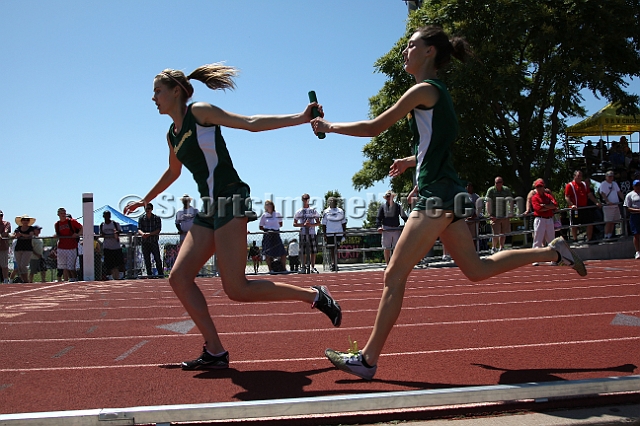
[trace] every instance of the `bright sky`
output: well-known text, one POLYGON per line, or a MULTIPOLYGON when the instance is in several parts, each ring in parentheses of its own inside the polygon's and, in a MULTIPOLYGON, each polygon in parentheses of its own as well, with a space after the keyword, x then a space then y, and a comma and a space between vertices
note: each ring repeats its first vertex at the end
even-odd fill
MULTIPOLYGON (((181 69, 187 74, 200 65, 223 61, 240 69, 236 91, 212 91, 196 81, 193 100, 204 101, 243 115, 296 113, 306 108, 308 90, 315 90, 330 121, 350 121, 368 118, 368 98, 376 94, 384 83, 384 75, 374 73, 373 62, 386 53, 405 32, 407 7, 402 0, 376 0, 360 1, 328 0, 313 2, 282 0, 258 1, 218 0, 170 2, 61 0, 57 2, 1 1, 0 55, 5 73, 0 82, 0 118, 4 132, 1 210, 15 229, 14 217, 24 214, 35 216, 45 235, 53 235, 57 208, 63 206, 75 217, 82 216, 82 193, 93 193, 95 209, 107 204, 121 209, 124 200, 144 196, 166 169, 168 154, 166 135, 171 118, 159 115, 151 99, 153 77, 165 68, 181 69)), ((363 163, 362 148, 370 139, 331 135, 320 141, 307 125, 258 133, 223 128, 223 135, 241 178, 250 185, 257 213, 262 213, 262 201, 272 197, 285 218, 293 214, 290 201, 280 208, 279 200, 294 200, 300 208, 300 195, 306 192, 319 199, 329 190, 338 190, 348 201, 349 226, 359 226, 369 200, 379 198, 389 187, 388 179, 363 193, 354 190, 350 179, 363 163)), ((155 213, 166 217, 162 231, 174 232, 173 217, 183 194, 198 195, 191 174, 184 168, 182 175, 155 204, 155 213)), ((588 97, 587 112, 594 113, 607 102, 588 97)), ((293 229, 291 219, 285 219, 284 229, 293 229)), ((630 91, 638 94, 640 85, 636 82, 630 91)), ((257 231, 257 222, 251 223, 248 230, 257 231)))

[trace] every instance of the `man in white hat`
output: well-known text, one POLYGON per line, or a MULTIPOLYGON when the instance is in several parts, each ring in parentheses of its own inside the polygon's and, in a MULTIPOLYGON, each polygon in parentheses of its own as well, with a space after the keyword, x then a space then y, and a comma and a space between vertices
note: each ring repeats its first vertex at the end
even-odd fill
POLYGON ((184 194, 181 200, 183 204, 183 209, 179 210, 176 215, 175 221, 176 227, 180 236, 180 245, 183 242, 188 232, 191 228, 196 215, 199 211, 195 208, 190 205, 192 198, 188 194, 184 194))
POLYGON ((28 267, 33 250, 33 238, 35 233, 34 224, 36 219, 28 215, 23 215, 15 218, 15 222, 17 225, 13 236, 16 242, 14 249, 14 256, 17 267, 17 273, 20 279, 16 282, 29 283, 28 267))

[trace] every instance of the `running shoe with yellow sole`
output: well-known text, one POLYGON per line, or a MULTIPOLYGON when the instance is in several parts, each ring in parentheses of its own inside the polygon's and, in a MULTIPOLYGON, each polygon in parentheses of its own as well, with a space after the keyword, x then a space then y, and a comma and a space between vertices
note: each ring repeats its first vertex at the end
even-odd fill
POLYGON ((362 360, 362 351, 352 352, 342 352, 329 349, 325 349, 325 355, 332 363, 337 368, 347 373, 355 375, 366 380, 371 380, 375 374, 378 366, 368 367, 364 366, 362 360))

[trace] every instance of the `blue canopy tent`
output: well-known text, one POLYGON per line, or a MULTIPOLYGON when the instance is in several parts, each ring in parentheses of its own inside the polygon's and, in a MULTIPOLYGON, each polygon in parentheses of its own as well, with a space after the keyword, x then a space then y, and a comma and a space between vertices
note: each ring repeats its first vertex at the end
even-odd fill
POLYGON ((137 230, 137 221, 131 218, 126 216, 117 210, 108 205, 106 205, 98 209, 94 210, 94 234, 99 234, 100 230, 99 229, 100 224, 104 222, 103 213, 107 211, 111 212, 111 220, 119 224, 122 229, 122 231, 126 233, 130 232, 135 233, 137 230))

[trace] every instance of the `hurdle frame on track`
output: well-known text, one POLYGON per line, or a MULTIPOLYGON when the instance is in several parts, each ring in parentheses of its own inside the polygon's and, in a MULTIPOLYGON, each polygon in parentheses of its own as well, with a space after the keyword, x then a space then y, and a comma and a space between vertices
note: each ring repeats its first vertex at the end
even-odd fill
POLYGON ((444 389, 386 392, 364 394, 233 402, 120 408, 32 413, 0 415, 0 426, 40 426, 59 425, 62 420, 66 426, 112 426, 146 424, 159 424, 175 422, 192 422, 271 418, 293 418, 301 416, 337 416, 360 412, 376 413, 415 408, 432 408, 443 406, 529 400, 542 401, 558 398, 577 398, 598 395, 607 395, 640 392, 640 375, 581 380, 505 385, 460 387, 444 389))

